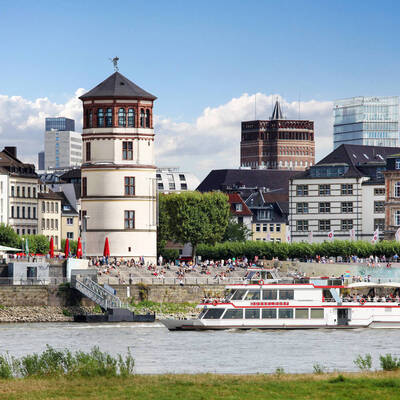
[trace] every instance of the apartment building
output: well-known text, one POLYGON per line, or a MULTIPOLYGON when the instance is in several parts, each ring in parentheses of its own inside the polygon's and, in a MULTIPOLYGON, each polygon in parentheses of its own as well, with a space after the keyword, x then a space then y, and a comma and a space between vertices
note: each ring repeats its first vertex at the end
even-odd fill
POLYGON ((386 147, 355 145, 341 145, 312 168, 289 180, 289 221, 292 241, 308 241, 321 242, 332 238, 341 239, 371 240, 377 227, 383 236, 385 221, 385 186, 383 174, 386 168, 386 158, 394 153, 398 153, 400 149, 386 147))
POLYGON ((39 219, 39 233, 45 235, 49 241, 52 237, 55 249, 61 249, 61 202, 62 198, 59 193, 53 192, 46 188, 45 187, 44 192, 39 193, 38 197, 39 219))

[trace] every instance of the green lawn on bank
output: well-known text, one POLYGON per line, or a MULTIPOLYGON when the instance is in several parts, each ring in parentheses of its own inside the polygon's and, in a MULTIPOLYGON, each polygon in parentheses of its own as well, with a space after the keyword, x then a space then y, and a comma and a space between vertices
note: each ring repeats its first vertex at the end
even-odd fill
POLYGON ((346 400, 387 400, 400 399, 400 372, 375 372, 377 373, 359 374, 285 375, 252 375, 248 376, 203 374, 199 375, 138 375, 125 378, 36 378, 5 380, 0 380, 0 399, 138 399, 143 400, 150 399, 181 400, 244 399, 248 400, 269 399, 317 399, 329 400, 333 399, 346 400))

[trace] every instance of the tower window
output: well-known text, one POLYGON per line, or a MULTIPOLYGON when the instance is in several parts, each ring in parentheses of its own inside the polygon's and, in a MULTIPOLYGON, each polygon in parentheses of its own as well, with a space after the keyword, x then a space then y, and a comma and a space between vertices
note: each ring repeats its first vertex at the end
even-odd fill
POLYGON ((133 108, 129 108, 131 109, 128 109, 128 126, 130 127, 134 127, 135 125, 135 112, 133 108))
POLYGON ((144 127, 145 125, 145 114, 144 109, 140 109, 140 127, 144 127))
POLYGON ((125 127, 126 125, 126 113, 124 108, 120 108, 118 114, 118 125, 122 127, 125 127))
POLYGON ((125 212, 124 210, 124 225, 125 229, 134 229, 135 225, 135 211, 130 210, 126 210, 125 212))
POLYGON ((92 143, 88 142, 86 144, 86 161, 90 161, 91 159, 91 144, 92 143))
POLYGON ((146 128, 150 128, 150 110, 146 110, 146 128))
POLYGON ((125 177, 124 179, 125 195, 130 196, 136 195, 135 194, 135 178, 133 177, 125 177))
POLYGON ((104 127, 104 110, 101 108, 99 108, 97 112, 97 126, 100 127, 104 127))
POLYGON ((113 125, 113 121, 112 108, 108 108, 106 111, 106 126, 108 127, 112 127, 113 125))
POLYGON ((87 179, 88 178, 84 177, 82 179, 82 197, 86 197, 87 195, 87 179))
POLYGON ((125 160, 133 160, 133 142, 123 142, 123 150, 122 159, 125 160))
POLYGON ((86 115, 86 127, 88 128, 92 128, 92 122, 93 124, 92 115, 92 110, 87 110, 86 115))

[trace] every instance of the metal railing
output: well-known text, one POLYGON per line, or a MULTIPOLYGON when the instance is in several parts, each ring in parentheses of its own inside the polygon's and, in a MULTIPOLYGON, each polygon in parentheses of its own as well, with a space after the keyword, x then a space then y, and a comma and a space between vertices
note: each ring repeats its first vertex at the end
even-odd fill
POLYGON ((133 285, 140 284, 163 285, 219 285, 242 284, 247 282, 244 277, 240 277, 224 278, 225 279, 217 278, 215 279, 211 277, 186 277, 181 279, 173 277, 131 277, 129 281, 129 279, 122 280, 117 277, 104 276, 106 277, 101 276, 98 278, 100 282, 109 284, 113 285, 120 284, 127 285, 130 283, 133 285))
POLYGON ((88 277, 84 277, 81 281, 77 276, 75 279, 71 280, 72 286, 85 296, 96 303, 101 307, 106 310, 116 308, 130 308, 125 304, 123 304, 119 298, 108 291, 88 277))
POLYGON ((46 285, 59 285, 67 282, 67 278, 59 277, 37 278, 24 278, 20 279, 11 277, 0 277, 0 285, 32 285, 30 286, 37 285, 43 286, 46 285))

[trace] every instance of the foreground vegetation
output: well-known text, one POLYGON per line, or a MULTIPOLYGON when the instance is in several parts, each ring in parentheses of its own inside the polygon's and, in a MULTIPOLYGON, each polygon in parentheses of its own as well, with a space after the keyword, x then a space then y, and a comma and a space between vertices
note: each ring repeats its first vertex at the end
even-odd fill
POLYGON ((153 313, 170 314, 185 314, 195 312, 195 308, 197 305, 197 303, 176 303, 164 302, 162 303, 145 300, 140 302, 136 303, 132 301, 131 305, 135 312, 140 314, 149 312, 153 313))
POLYGON ((287 375, 283 374, 265 375, 216 375, 212 374, 190 375, 140 375, 125 377, 112 377, 106 379, 102 377, 84 378, 80 377, 42 378, 31 378, 20 380, 0 380, 0 399, 117 399, 183 399, 187 400, 214 399, 246 399, 258 400, 271 399, 352 400, 358 399, 367 400, 391 400, 400 398, 400 372, 376 372, 374 373, 340 374, 287 375))
POLYGON ((129 351, 127 356, 123 357, 120 354, 115 357, 105 352, 100 351, 98 347, 93 347, 90 352, 77 351, 73 353, 69 349, 57 350, 47 345, 46 350, 40 354, 34 353, 18 358, 6 354, 0 355, 0 378, 4 379, 38 377, 58 377, 62 376, 75 377, 114 377, 118 376, 125 377, 133 374, 134 361, 129 351))
POLYGON ((357 256, 361 258, 366 258, 372 255, 374 256, 390 258, 397 254, 400 256, 400 242, 392 241, 382 241, 375 244, 364 241, 349 241, 336 240, 320 243, 308 243, 304 242, 296 243, 280 243, 257 241, 235 242, 229 242, 219 243, 215 245, 199 244, 197 250, 197 255, 202 256, 202 260, 209 259, 215 260, 246 256, 250 260, 256 256, 267 259, 278 258, 279 260, 294 259, 299 259, 304 260, 314 258, 318 255, 322 257, 339 257, 347 258, 353 256, 357 256))

